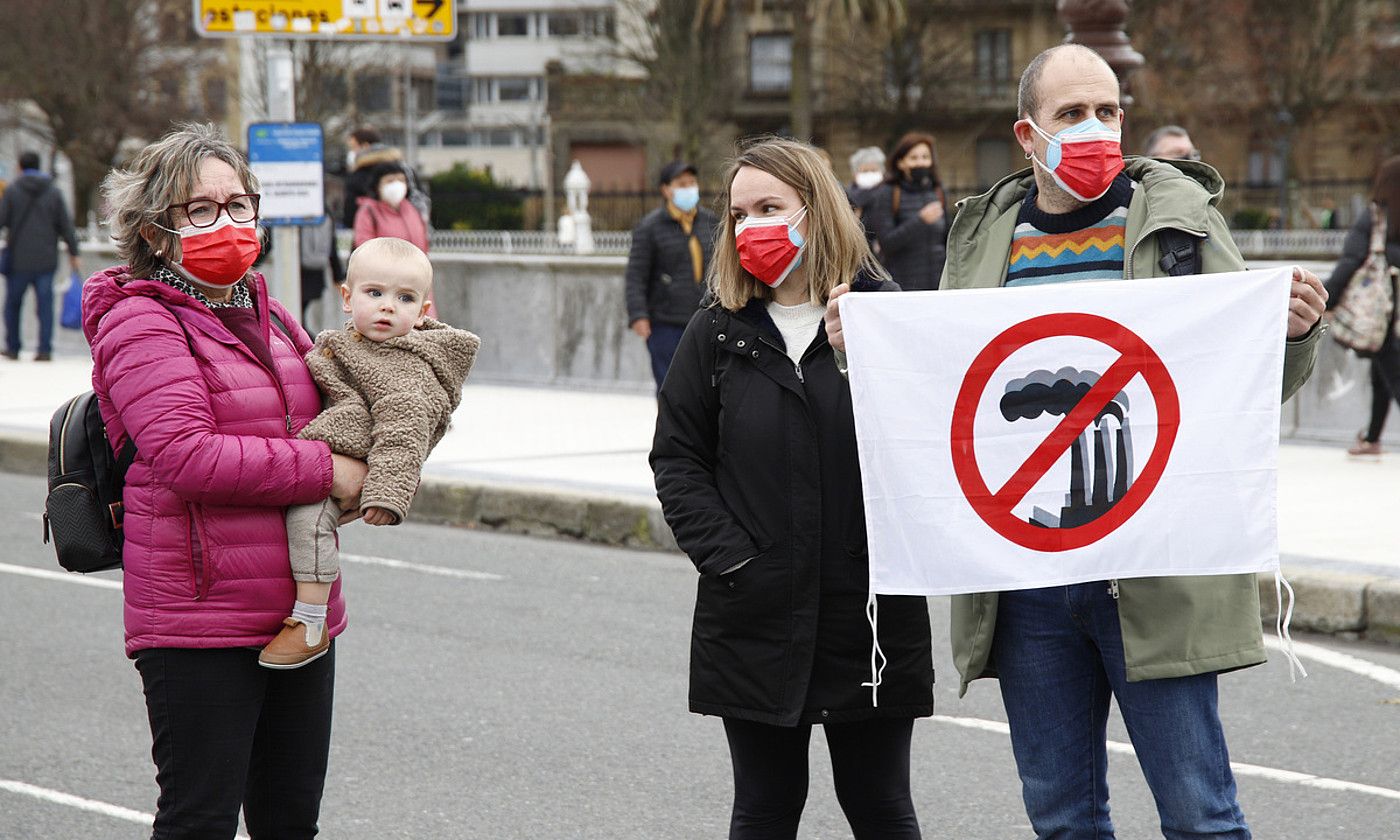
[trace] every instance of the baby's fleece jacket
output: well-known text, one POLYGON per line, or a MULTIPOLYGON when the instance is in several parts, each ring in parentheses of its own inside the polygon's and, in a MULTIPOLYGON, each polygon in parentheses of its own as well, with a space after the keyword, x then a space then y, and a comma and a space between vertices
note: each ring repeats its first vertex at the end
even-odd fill
POLYGON ((375 506, 391 512, 399 522, 405 517, 419 482, 423 462, 448 429, 451 415, 460 402, 461 389, 475 358, 481 340, 474 334, 427 318, 407 335, 378 342, 367 340, 352 327, 321 332, 305 361, 327 401, 327 407, 298 434, 300 438, 326 441, 334 452, 367 461, 368 469, 361 498, 361 511, 375 506))

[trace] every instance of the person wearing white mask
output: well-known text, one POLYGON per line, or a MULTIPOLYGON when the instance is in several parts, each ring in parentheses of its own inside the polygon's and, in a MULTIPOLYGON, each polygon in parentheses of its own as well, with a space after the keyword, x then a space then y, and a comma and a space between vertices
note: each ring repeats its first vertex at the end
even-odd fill
POLYGON ((360 196, 357 200, 358 208, 355 216, 353 244, 355 248, 365 242, 378 237, 391 237, 407 240, 426 253, 429 249, 429 238, 427 228, 420 213, 407 199, 409 189, 407 172, 400 163, 388 162, 377 167, 374 173, 374 196, 360 196))
POLYGON ((849 164, 852 175, 852 182, 845 187, 848 199, 858 218, 862 218, 865 205, 873 194, 875 189, 883 182, 886 159, 884 152, 876 146, 858 148, 849 158, 849 164))
POLYGON ((697 167, 678 159, 661 168, 658 186, 666 204, 643 217, 634 229, 625 276, 625 295, 629 328, 647 343, 654 378, 659 391, 686 324, 699 306, 703 295, 705 271, 710 262, 718 219, 709 209, 700 206, 700 192, 697 167))

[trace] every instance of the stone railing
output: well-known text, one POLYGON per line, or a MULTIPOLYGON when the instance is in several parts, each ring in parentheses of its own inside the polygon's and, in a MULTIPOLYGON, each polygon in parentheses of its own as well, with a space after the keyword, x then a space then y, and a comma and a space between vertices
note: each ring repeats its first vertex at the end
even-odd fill
POLYGON ((1246 259, 1310 259, 1333 260, 1340 256, 1347 230, 1300 229, 1296 230, 1232 230, 1231 235, 1246 259))

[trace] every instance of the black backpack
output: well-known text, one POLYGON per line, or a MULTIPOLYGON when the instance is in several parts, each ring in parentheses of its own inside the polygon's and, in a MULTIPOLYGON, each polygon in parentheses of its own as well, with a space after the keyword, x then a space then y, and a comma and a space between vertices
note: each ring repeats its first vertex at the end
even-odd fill
MULTIPOLYGON (((48 491, 43 518, 43 540, 47 544, 52 536, 59 564, 68 571, 88 573, 118 568, 122 565, 121 553, 123 542, 123 488, 126 474, 136 455, 135 441, 128 439, 119 455, 114 455, 100 414, 97 396, 92 390, 71 399, 58 409, 51 420, 48 456, 48 491)), ((292 333, 277 315, 270 313, 272 323, 295 344, 292 333)))
POLYGON ((96 393, 88 391, 71 399, 55 412, 50 427, 48 462, 48 490, 43 517, 44 542, 53 541, 60 565, 69 571, 87 573, 121 567, 123 505, 122 492, 126 473, 136 454, 135 441, 128 440, 119 455, 114 455, 100 414, 96 393))

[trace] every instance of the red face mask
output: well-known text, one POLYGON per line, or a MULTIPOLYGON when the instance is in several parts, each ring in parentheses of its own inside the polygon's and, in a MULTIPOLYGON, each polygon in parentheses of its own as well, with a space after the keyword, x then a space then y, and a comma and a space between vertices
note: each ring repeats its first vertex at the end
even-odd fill
POLYGON ((741 266, 752 275, 771 288, 779 286, 801 263, 805 240, 796 228, 807 208, 805 207, 792 217, 749 217, 735 226, 736 245, 741 266))
POLYGON ((1094 118, 1090 117, 1053 135, 1048 134, 1028 118, 1027 123, 1048 142, 1045 162, 1033 157, 1032 162, 1047 172, 1061 189, 1082 202, 1092 202, 1105 194, 1124 165, 1120 144, 1121 136, 1120 132, 1094 118))
POLYGON ((261 251, 256 221, 243 223, 235 222, 225 216, 220 216, 217 222, 209 227, 186 226, 174 232, 180 236, 182 257, 178 264, 195 279, 209 287, 224 288, 234 285, 245 276, 261 251))

